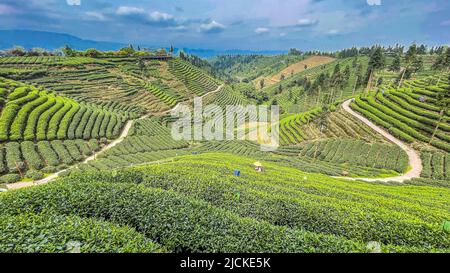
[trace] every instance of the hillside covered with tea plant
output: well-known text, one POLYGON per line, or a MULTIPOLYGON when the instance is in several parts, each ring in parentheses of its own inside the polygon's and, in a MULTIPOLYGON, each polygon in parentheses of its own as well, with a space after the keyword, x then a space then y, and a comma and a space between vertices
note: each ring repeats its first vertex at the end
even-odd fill
MULTIPOLYGON (((288 54, 273 56, 221 56, 208 60, 182 54, 175 56, 162 50, 154 54, 128 47, 116 52, 66 50, 65 56, 0 56, 0 252, 166 252, 185 253, 208 252, 305 252, 309 253, 366 252, 450 252, 450 48, 441 47, 426 51, 414 44, 408 48, 390 47, 353 48, 336 52, 303 52, 292 50, 288 54), (177 140, 172 137, 172 125, 176 120, 169 111, 183 103, 192 109, 194 97, 202 97, 204 106, 221 106, 279 105, 281 120, 274 122, 280 141, 278 149, 263 151, 260 139, 209 140, 205 137, 197 140, 177 140)), ((249 123, 244 126, 246 137, 255 125, 249 123)))

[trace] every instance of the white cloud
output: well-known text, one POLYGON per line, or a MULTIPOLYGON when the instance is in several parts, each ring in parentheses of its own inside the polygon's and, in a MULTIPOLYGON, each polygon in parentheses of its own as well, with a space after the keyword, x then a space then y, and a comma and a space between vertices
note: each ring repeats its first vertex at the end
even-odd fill
POLYGON ((173 26, 179 24, 174 16, 170 14, 158 11, 149 12, 142 8, 129 6, 121 6, 116 10, 116 14, 120 16, 133 16, 132 19, 137 21, 138 20, 147 24, 163 26, 173 26))
POLYGON ((93 11, 88 11, 84 13, 86 14, 85 15, 90 19, 92 19, 100 21, 104 21, 106 19, 104 15, 102 13, 93 11))
POLYGON ((366 0, 368 5, 372 6, 377 5, 375 6, 380 6, 382 3, 382 1, 380 0, 366 0))
POLYGON ((81 0, 66 0, 67 5, 74 6, 80 6, 81 4, 81 0))
POLYGON ((154 20, 155 21, 161 22, 162 21, 169 21, 174 19, 175 18, 171 15, 166 13, 158 12, 160 11, 157 11, 150 13, 150 18, 154 20))
POLYGON ((224 30, 225 28, 225 26, 213 20, 209 23, 205 23, 200 25, 200 30, 201 32, 210 33, 218 33, 224 30))
POLYGON ((340 31, 336 29, 332 29, 328 31, 327 34, 332 35, 337 35, 341 32, 340 31))
POLYGON ((121 15, 126 15, 141 14, 145 13, 145 10, 141 8, 135 7, 123 6, 121 6, 117 9, 116 14, 121 15))
POLYGON ((318 20, 316 20, 304 18, 305 19, 300 19, 298 20, 296 25, 298 26, 305 27, 316 25, 318 22, 318 20))
POLYGON ((259 27, 255 29, 254 32, 258 34, 268 33, 270 30, 267 28, 261 27, 259 27))

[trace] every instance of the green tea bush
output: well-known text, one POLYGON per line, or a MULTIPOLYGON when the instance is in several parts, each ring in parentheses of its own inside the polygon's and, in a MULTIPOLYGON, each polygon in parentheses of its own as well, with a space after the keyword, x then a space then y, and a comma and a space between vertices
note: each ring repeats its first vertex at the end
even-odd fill
POLYGON ((8 101, 12 101, 18 99, 27 95, 29 91, 29 88, 27 87, 18 87, 12 92, 8 95, 8 101))
POLYGON ((104 221, 93 219, 85 219, 75 216, 45 215, 47 214, 20 214, 18 215, 0 215, 0 231, 2 238, 0 241, 0 252, 5 253, 124 253, 128 252, 151 253, 164 251, 159 245, 150 241, 144 236, 133 229, 128 227, 115 225, 104 221))
POLYGON ((171 251, 178 252, 365 252, 365 245, 336 236, 319 234, 298 230, 275 226, 248 218, 242 218, 234 214, 182 195, 157 189, 153 189, 131 184, 114 184, 102 182, 89 181, 88 183, 70 183, 64 182, 48 184, 44 186, 18 191, 13 194, 7 193, 0 196, 0 211, 4 214, 31 213, 39 213, 43 211, 53 211, 59 214, 106 218, 113 223, 129 226, 141 231, 148 238, 153 239, 171 251))
POLYGON ((75 131, 75 137, 79 139, 83 139, 85 129, 88 122, 90 118, 93 113, 93 111, 91 108, 87 108, 86 112, 85 112, 80 121, 80 122, 75 131))
POLYGON ((41 157, 37 151, 34 143, 30 141, 26 141, 21 143, 21 151, 24 159, 25 159, 29 166, 33 168, 38 170, 43 168, 45 164, 41 157))
POLYGON ((36 138, 37 129, 39 118, 40 118, 42 114, 55 105, 56 101, 54 97, 55 96, 49 96, 46 102, 41 105, 37 107, 32 111, 28 117, 28 118, 24 134, 24 139, 27 140, 35 140, 36 138))
POLYGON ((58 171, 58 169, 56 167, 52 166, 47 166, 42 169, 40 170, 44 173, 54 173, 58 171))
POLYGON ((83 156, 80 151, 74 140, 66 140, 64 143, 64 144, 67 149, 67 150, 72 158, 77 161, 81 161, 83 158, 83 156))
POLYGON ((88 140, 95 137, 92 136, 93 127, 95 123, 98 116, 99 116, 99 112, 97 111, 96 111, 92 113, 89 118, 84 129, 82 137, 83 139, 88 140))
MULTIPOLYGON (((222 175, 227 172, 231 173, 231 169, 220 167, 213 164, 197 164, 187 167, 183 167, 187 162, 174 165, 167 165, 145 167, 141 168, 145 175, 143 184, 170 191, 172 190, 207 201, 212 205, 234 212, 244 217, 250 217, 267 221, 273 224, 299 228, 315 232, 339 235, 362 241, 369 241, 374 240, 389 244, 427 247, 431 245, 440 248, 450 248, 450 240, 437 226, 439 220, 435 220, 436 226, 431 225, 427 212, 421 215, 409 212, 415 204, 403 205, 403 209, 393 209, 390 201, 379 199, 375 201, 368 201, 373 198, 363 194, 359 194, 360 202, 354 202, 351 197, 345 198, 343 194, 318 186, 314 186, 316 197, 306 194, 290 183, 300 183, 300 177, 293 179, 287 175, 284 180, 275 178, 271 175, 266 178, 257 178, 250 174, 248 178, 237 179, 231 176, 227 178, 222 175), (203 168, 208 169, 208 174, 196 173, 195 168, 203 168), (337 196, 334 198, 326 197, 327 194, 337 196), (234 197, 239 192, 239 201, 234 197), (275 182, 278 186, 271 186, 275 182)), ((438 217, 438 212, 433 212, 434 216, 445 220, 444 214, 438 217)))
POLYGON ((30 113, 36 108, 38 107, 47 101, 47 98, 43 97, 38 97, 38 98, 23 106, 22 107, 15 118, 11 126, 10 133, 10 140, 15 141, 21 140, 24 138, 24 134, 30 113))
POLYGON ((92 155, 94 151, 89 147, 88 142, 86 142, 82 140, 75 140, 74 142, 82 154, 83 155, 87 157, 88 156, 92 155))
POLYGON ((4 184, 14 183, 20 181, 21 179, 20 175, 13 173, 11 174, 7 174, 0 177, 0 183, 6 183, 4 184))
POLYGON ((64 100, 63 102, 64 104, 51 118, 49 122, 49 124, 47 132, 47 140, 51 141, 57 139, 57 137, 58 129, 62 124, 62 120, 64 117, 70 110, 73 106, 72 102, 68 100, 64 100))
POLYGON ((2 114, 0 118, 0 141, 7 141, 9 138, 9 134, 12 122, 21 108, 21 106, 16 104, 7 104, 7 106, 3 109, 2 114))
POLYGON ((99 113, 98 111, 98 115, 91 129, 90 136, 91 136, 90 138, 98 139, 101 137, 100 134, 100 129, 103 122, 105 118, 105 114, 106 115, 104 111, 100 111, 99 113))
POLYGON ((59 126, 57 134, 57 139, 62 140, 68 138, 73 140, 73 136, 70 138, 68 135, 68 131, 70 127, 70 125, 73 121, 74 117, 76 114, 80 109, 80 105, 78 104, 72 103, 72 107, 70 109, 63 118, 59 124, 59 126))
POLYGON ((25 177, 28 178, 32 179, 33 180, 39 180, 43 178, 44 178, 44 174, 42 172, 35 170, 30 170, 26 172, 25 177))
POLYGON ((36 135, 36 139, 39 141, 45 140, 47 139, 47 135, 49 123, 52 117, 64 106, 64 102, 61 98, 57 98, 56 101, 55 105, 54 105, 42 114, 39 118, 39 120, 37 126, 36 135))
POLYGON ((71 123, 70 124, 67 135, 69 139, 73 139, 77 138, 76 131, 83 116, 88 109, 87 107, 81 107, 86 105, 82 104, 84 103, 80 104, 80 108, 74 116, 71 123))
POLYGON ((21 149, 20 148, 20 144, 16 142, 9 142, 5 144, 6 156, 6 161, 8 169, 9 172, 13 173, 17 173, 22 170, 26 169, 26 166, 22 159, 21 149))
POLYGON ((3 173, 5 173, 7 170, 7 166, 5 164, 5 150, 1 145, 0 148, 0 174, 3 173))
POLYGON ((66 148, 63 142, 59 140, 56 140, 51 142, 51 145, 53 149, 57 154, 60 161, 65 164, 70 165, 71 165, 76 162, 75 161, 72 157, 69 152, 66 148))
POLYGON ((53 149, 49 141, 41 141, 37 143, 39 153, 42 157, 44 161, 47 166, 58 166, 60 163, 60 159, 59 161, 58 155, 53 149))

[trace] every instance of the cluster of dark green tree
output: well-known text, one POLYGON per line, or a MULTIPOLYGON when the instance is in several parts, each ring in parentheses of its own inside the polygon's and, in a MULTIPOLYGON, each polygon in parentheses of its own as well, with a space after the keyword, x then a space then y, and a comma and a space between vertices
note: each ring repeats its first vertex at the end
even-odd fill
MULTIPOLYGON (((237 54, 239 55, 221 55, 214 57, 211 61, 216 69, 220 70, 224 70, 228 68, 232 67, 238 64, 247 64, 252 62, 258 59, 264 57, 261 55, 253 54, 247 55, 243 55, 237 54)), ((181 53, 180 56, 181 58, 181 53)))
MULTIPOLYGON (((94 48, 91 48, 84 51, 80 51, 73 49, 67 45, 61 50, 64 56, 73 57, 91 57, 95 58, 102 57, 130 57, 128 56, 138 57, 155 55, 159 55, 163 56, 167 55, 167 50, 164 48, 158 49, 156 50, 142 49, 138 45, 136 49, 131 43, 128 47, 124 47, 116 51, 100 51, 94 48)), ((173 53, 173 47, 171 47, 170 52, 173 53)))
MULTIPOLYGON (((309 93, 315 93, 321 90, 332 88, 337 88, 341 89, 348 85, 351 73, 351 69, 348 64, 344 69, 341 68, 341 64, 337 63, 334 68, 333 74, 326 72, 321 72, 315 81, 311 81, 308 77, 304 77, 298 80, 292 81, 288 87, 299 86, 303 87, 304 90, 309 93)), ((282 85, 279 85, 279 92, 283 91, 282 85)))
POLYGON ((269 100, 269 97, 267 93, 261 91, 257 91, 252 85, 249 85, 248 88, 241 88, 240 91, 243 95, 250 99, 252 99, 256 101, 258 105, 260 105, 269 100))
MULTIPOLYGON (((405 47, 404 45, 397 44, 393 46, 386 46, 376 45, 369 47, 354 47, 341 50, 334 52, 334 56, 338 58, 346 58, 360 56, 369 56, 373 54, 374 50, 378 49, 381 50, 384 55, 389 56, 395 56, 400 55, 401 57, 404 53, 405 47)), ((431 47, 430 49, 424 44, 419 45, 413 44, 416 49, 416 53, 419 55, 423 55, 430 54, 430 55, 437 54, 441 54, 445 50, 444 46, 431 47)))
POLYGON ((380 46, 372 48, 369 61, 368 67, 364 77, 364 81, 359 83, 362 85, 367 85, 368 89, 374 86, 379 86, 383 81, 382 77, 376 77, 376 73, 384 69, 388 68, 391 71, 396 72, 400 72, 397 81, 401 82, 405 79, 411 78, 411 76, 424 69, 424 57, 423 55, 427 53, 427 48, 423 45, 417 46, 414 42, 408 49, 404 55, 402 47, 398 47, 393 51, 398 52, 394 55, 394 59, 387 68, 386 58, 386 49, 380 46))
POLYGON ((0 56, 15 56, 19 57, 34 56, 61 56, 62 54, 63 53, 59 50, 54 50, 52 51, 41 48, 32 48, 28 50, 21 46, 16 46, 14 47, 6 50, 0 51, 0 56))
POLYGON ((302 51, 296 48, 290 48, 288 52, 289 55, 304 56, 312 56, 316 55, 317 56, 326 56, 335 57, 335 53, 333 52, 322 51, 318 50, 302 51))
POLYGON ((436 60, 433 65, 433 68, 442 70, 447 69, 447 71, 450 67, 450 48, 447 47, 447 48, 441 50, 436 60))

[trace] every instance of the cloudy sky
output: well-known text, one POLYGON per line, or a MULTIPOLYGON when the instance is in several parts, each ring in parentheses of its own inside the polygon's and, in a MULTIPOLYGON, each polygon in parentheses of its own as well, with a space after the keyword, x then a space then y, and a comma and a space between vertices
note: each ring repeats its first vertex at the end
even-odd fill
POLYGON ((162 46, 173 44, 178 47, 221 49, 284 50, 289 48, 333 50, 355 45, 360 46, 378 43, 387 44, 419 42, 434 45, 450 43, 450 1, 446 0, 249 0, 61 0, 0 0, 0 29, 25 29, 49 31, 72 34, 85 39, 162 46))

